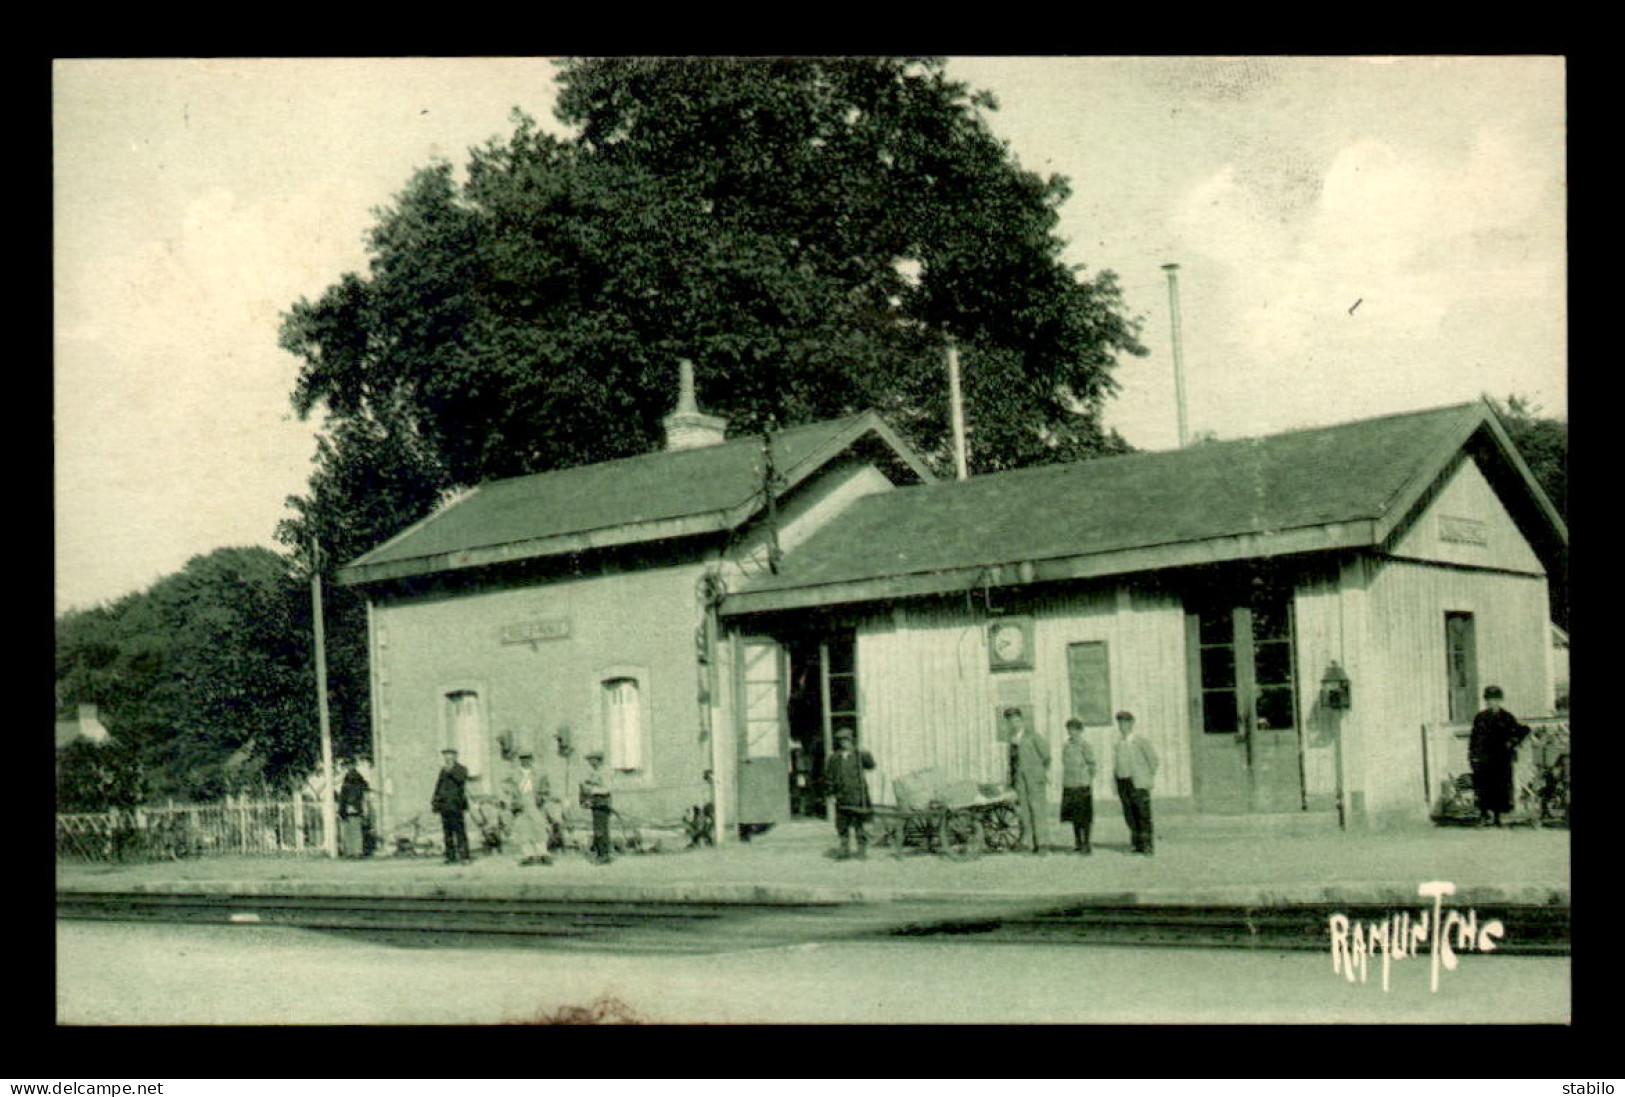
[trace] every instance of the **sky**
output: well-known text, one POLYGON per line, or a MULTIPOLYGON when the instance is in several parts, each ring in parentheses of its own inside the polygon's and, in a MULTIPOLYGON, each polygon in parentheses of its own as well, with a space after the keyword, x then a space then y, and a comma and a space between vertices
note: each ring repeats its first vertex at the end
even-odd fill
MULTIPOLYGON (((1068 263, 1116 273, 1150 354, 1121 361, 1105 421, 1142 450, 1178 445, 1168 264, 1176 262, 1188 430, 1228 439, 1516 393, 1551 415, 1568 416, 1564 61, 1558 58, 972 58, 950 59, 948 74, 998 97, 988 123, 1024 168, 1071 180, 1059 227, 1068 263)), ((299 422, 288 403, 301 363, 276 345, 282 312, 367 263, 363 234, 417 168, 441 157, 462 168, 470 148, 511 133, 514 107, 552 126, 553 65, 544 58, 62 60, 53 66, 55 552, 57 612, 114 600, 182 568, 190 557, 229 545, 270 545, 287 497, 305 491, 319 422, 299 422)))

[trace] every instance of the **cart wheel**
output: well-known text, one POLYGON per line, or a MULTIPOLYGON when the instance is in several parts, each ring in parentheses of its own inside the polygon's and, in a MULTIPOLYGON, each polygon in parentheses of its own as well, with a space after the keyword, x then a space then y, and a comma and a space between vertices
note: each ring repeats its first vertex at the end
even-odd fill
POLYGON ((1022 847, 1023 824, 1014 806, 1010 804, 1001 804, 984 813, 982 831, 986 846, 991 851, 1002 852, 1015 850, 1022 847))
POLYGON ((982 844, 981 827, 975 817, 969 813, 949 812, 943 818, 939 833, 941 849, 948 855, 958 858, 969 858, 978 853, 982 844))
POLYGON ((902 845, 924 848, 929 851, 934 847, 937 838, 938 822, 928 814, 923 813, 906 817, 902 822, 902 845))

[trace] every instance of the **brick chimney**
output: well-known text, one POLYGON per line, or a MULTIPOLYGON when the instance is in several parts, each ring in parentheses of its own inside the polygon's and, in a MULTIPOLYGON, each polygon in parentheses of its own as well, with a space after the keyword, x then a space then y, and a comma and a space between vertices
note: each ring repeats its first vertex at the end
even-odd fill
POLYGON ((679 361, 680 373, 680 392, 676 409, 663 420, 666 433, 666 451, 672 451, 701 448, 724 442, 727 423, 725 418, 703 414, 697 407, 693 367, 691 360, 683 359, 679 361))

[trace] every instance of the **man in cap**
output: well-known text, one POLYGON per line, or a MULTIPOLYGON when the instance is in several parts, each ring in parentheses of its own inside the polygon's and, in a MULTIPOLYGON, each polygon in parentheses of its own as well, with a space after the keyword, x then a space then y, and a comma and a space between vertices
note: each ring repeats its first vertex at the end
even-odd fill
POLYGON ((547 854, 547 831, 543 810, 548 790, 546 776, 537 773, 533 766, 534 754, 524 749, 517 756, 517 766, 504 782, 504 797, 512 813, 511 831, 521 854, 519 865, 551 865, 551 859, 547 854))
POLYGON ((450 747, 442 750, 443 766, 439 772, 431 802, 431 809, 440 814, 442 822, 446 864, 471 863, 464 816, 469 807, 466 787, 469 777, 467 769, 458 762, 458 752, 450 747))
POLYGON ((612 860, 611 853, 610 821, 612 810, 609 776, 604 767, 605 756, 602 750, 594 750, 586 754, 589 770, 579 789, 581 805, 591 811, 593 832, 591 858, 594 864, 607 865, 612 860))
POLYGON ((1117 712, 1115 717, 1120 735, 1114 749, 1114 776, 1131 838, 1131 852, 1151 857, 1154 850, 1151 798, 1158 761, 1156 750, 1148 738, 1136 732, 1134 715, 1126 710, 1117 712))
POLYGON ((1010 783, 1018 798, 1017 809, 1022 828, 1022 836, 1033 854, 1042 854, 1047 826, 1047 775, 1051 760, 1050 749, 1044 740, 1027 728, 1024 714, 1018 707, 1005 708, 1003 714, 1010 746, 1010 783))
POLYGON ((1515 750, 1531 731, 1504 708, 1504 694, 1500 686, 1490 685, 1484 691, 1485 709, 1475 715, 1469 739, 1469 758, 1480 816, 1479 825, 1501 826, 1501 814, 1512 810, 1515 750))
POLYGON ((843 860, 851 857, 850 834, 854 829, 857 836, 857 858, 865 859, 868 840, 865 828, 866 816, 870 803, 865 771, 875 769, 876 763, 871 753, 855 749, 856 735, 852 726, 843 724, 835 730, 835 750, 827 762, 825 776, 825 793, 835 800, 835 823, 840 844, 838 857, 843 860))

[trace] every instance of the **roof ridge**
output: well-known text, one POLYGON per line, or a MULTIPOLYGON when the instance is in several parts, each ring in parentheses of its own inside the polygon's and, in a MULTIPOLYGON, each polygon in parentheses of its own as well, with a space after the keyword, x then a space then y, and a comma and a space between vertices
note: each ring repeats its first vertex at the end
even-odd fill
POLYGON ((1222 439, 1170 449, 1136 451, 1127 453, 1101 455, 1080 460, 1058 461, 978 474, 964 480, 946 479, 927 484, 903 485, 903 489, 923 487, 948 487, 979 484, 1018 475, 1057 474, 1062 470, 1095 469, 1107 464, 1119 464, 1130 460, 1168 459, 1195 453, 1211 452, 1215 447, 1236 448, 1243 444, 1254 444, 1319 432, 1336 431, 1399 418, 1438 414, 1483 407, 1483 401, 1477 400, 1463 403, 1388 413, 1367 418, 1313 426, 1298 427, 1276 432, 1222 439))
MULTIPOLYGON (((643 453, 557 468, 478 481, 475 487, 489 487, 540 476, 567 474, 579 470, 594 470, 663 458, 676 458, 691 454, 702 454, 722 448, 760 440, 760 434, 741 434, 712 445, 673 450, 664 448, 643 453)), ((809 431, 815 428, 831 429, 868 415, 879 415, 870 408, 844 416, 795 425, 774 432, 775 438, 791 433, 809 431)))

